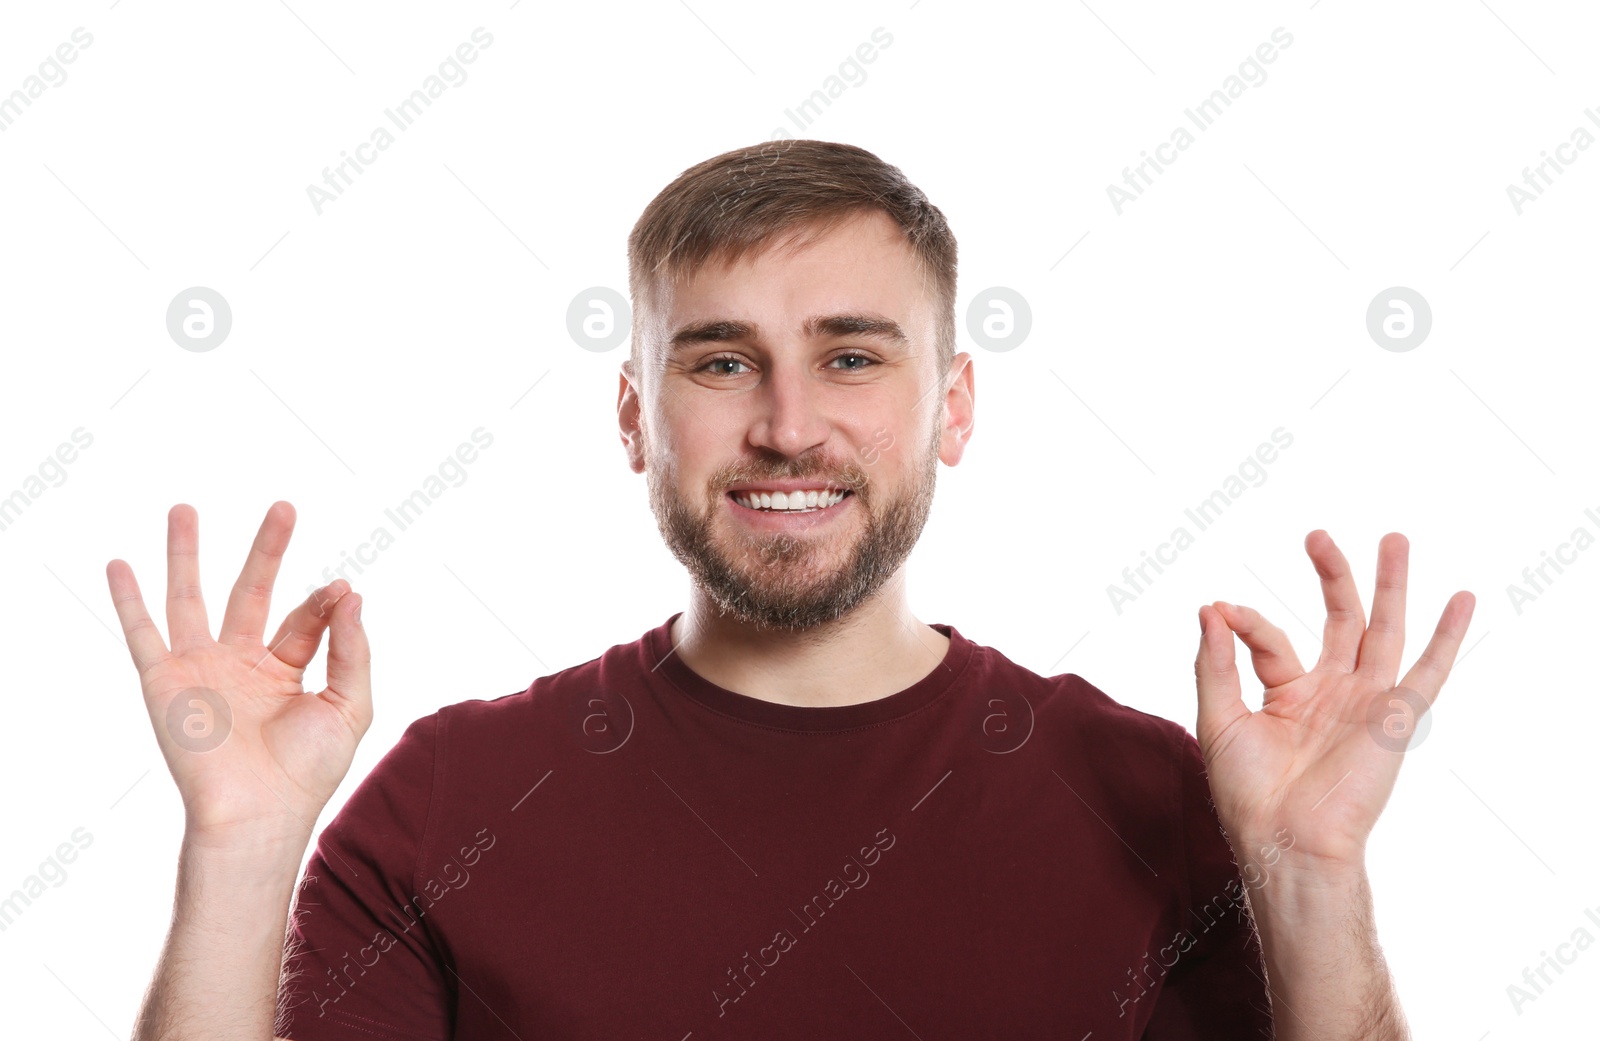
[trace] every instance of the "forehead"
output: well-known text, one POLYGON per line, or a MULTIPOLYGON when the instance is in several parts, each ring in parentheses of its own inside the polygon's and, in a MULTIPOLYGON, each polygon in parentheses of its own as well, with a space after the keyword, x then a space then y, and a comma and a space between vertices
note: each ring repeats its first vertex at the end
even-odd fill
POLYGON ((901 228, 884 213, 872 211, 853 215, 825 230, 814 225, 785 235, 733 261, 716 257, 678 283, 658 285, 654 342, 663 345, 684 327, 724 320, 748 322, 766 328, 816 332, 815 317, 832 314, 878 314, 899 323, 913 339, 922 339, 922 325, 931 321, 931 287, 921 263, 901 228))

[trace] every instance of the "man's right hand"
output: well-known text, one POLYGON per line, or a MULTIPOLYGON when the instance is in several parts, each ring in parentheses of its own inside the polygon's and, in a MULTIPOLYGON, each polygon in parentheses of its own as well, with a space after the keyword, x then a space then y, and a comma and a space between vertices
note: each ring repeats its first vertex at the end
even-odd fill
POLYGON ((320 589, 290 611, 269 645, 263 642, 273 585, 296 518, 292 505, 281 500, 270 507, 228 601, 217 639, 212 638, 201 593, 196 510, 185 504, 174 505, 168 516, 167 616, 170 651, 147 611, 131 568, 123 559, 109 561, 106 572, 112 598, 140 678, 146 709, 186 810, 186 845, 230 847, 283 839, 309 841, 315 820, 347 772, 357 746, 372 721, 369 643, 359 620, 361 599, 342 578, 320 589), (305 693, 300 682, 327 629, 330 633, 326 689, 305 693))

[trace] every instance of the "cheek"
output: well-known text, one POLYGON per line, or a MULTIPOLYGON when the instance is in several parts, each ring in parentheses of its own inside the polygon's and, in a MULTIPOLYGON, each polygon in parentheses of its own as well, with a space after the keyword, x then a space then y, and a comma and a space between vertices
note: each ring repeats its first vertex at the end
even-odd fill
POLYGON ((864 424, 852 433, 854 448, 852 462, 866 472, 870 482, 896 481, 909 471, 912 461, 911 452, 919 443, 905 423, 885 420, 880 417, 864 424))
POLYGON ((675 410, 666 409, 657 411, 651 418, 653 422, 651 433, 652 444, 686 462, 727 452, 727 446, 740 444, 735 432, 739 429, 728 413, 732 410, 697 407, 693 413, 683 408, 675 410))
POLYGON ((681 470, 686 456, 692 456, 693 448, 692 442, 685 437, 687 432, 674 416, 657 411, 643 418, 642 425, 651 466, 665 475, 681 470))
POLYGON ((689 427, 657 427, 648 439, 648 465, 658 482, 674 497, 690 506, 698 513, 705 509, 710 479, 714 470, 724 463, 727 452, 717 437, 727 438, 719 433, 715 436, 704 425, 692 420, 689 427))

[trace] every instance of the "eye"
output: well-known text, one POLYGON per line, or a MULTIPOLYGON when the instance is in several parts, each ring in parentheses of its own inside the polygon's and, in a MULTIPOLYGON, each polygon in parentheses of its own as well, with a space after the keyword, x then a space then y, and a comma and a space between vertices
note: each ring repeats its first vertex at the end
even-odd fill
POLYGON ((861 371, 868 367, 878 364, 875 360, 863 354, 857 353, 847 353, 838 356, 831 361, 836 362, 848 359, 854 359, 862 364, 845 366, 842 371, 861 371))
POLYGON ((723 370, 712 371, 714 366, 725 365, 746 365, 741 358, 729 355, 722 355, 709 359, 698 371, 711 371, 711 375, 724 376, 732 376, 741 375, 742 373, 723 370))

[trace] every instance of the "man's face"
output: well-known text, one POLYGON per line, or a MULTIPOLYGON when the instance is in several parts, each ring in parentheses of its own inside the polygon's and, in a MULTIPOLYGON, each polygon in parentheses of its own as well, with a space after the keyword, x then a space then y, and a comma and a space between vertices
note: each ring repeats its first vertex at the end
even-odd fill
POLYGON ((948 389, 937 368, 933 303, 917 259, 898 227, 883 213, 855 216, 795 251, 787 239, 734 265, 713 263, 662 296, 640 324, 642 375, 625 362, 619 396, 619 419, 633 470, 646 473, 652 509, 669 548, 722 610, 759 628, 805 630, 846 615, 897 573, 921 533, 932 502, 938 460, 956 464, 971 430, 972 371, 965 353, 952 362, 948 389))

